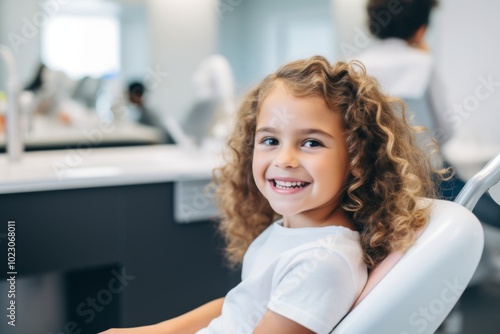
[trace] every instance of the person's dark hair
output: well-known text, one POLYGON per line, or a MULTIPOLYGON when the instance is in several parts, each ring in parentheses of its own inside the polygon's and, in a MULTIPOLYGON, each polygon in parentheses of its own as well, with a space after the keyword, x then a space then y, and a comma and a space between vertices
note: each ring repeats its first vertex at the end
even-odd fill
POLYGON ((141 96, 144 94, 145 90, 145 86, 140 82, 133 82, 129 84, 128 91, 130 95, 135 94, 141 96))
POLYGON ((384 39, 392 37, 407 40, 413 36, 421 26, 427 26, 429 22, 430 14, 433 8, 437 6, 438 0, 369 0, 367 5, 368 19, 368 23, 370 31, 373 35, 380 39, 384 39))
POLYGON ((34 92, 38 91, 42 86, 43 84, 43 80, 42 76, 43 72, 46 67, 42 62, 37 69, 36 75, 35 76, 31 83, 26 86, 25 90, 28 90, 34 92))

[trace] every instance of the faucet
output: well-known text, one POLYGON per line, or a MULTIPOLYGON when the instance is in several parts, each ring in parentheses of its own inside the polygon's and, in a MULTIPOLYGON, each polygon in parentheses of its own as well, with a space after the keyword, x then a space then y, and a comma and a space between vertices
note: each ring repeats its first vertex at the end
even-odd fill
POLYGON ((10 48, 0 44, 0 56, 2 56, 6 64, 7 74, 7 92, 6 133, 6 145, 8 157, 10 161, 19 161, 24 150, 24 145, 23 141, 19 110, 19 86, 17 76, 15 58, 10 48))

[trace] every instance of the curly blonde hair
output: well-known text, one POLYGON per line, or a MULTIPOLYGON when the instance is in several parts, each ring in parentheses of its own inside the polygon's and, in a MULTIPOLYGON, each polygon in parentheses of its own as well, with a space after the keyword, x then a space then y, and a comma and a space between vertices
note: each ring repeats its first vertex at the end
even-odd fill
POLYGON ((331 64, 320 55, 306 60, 295 61, 282 67, 275 73, 269 75, 246 95, 239 109, 235 127, 228 141, 227 164, 214 171, 214 181, 218 188, 216 193, 221 213, 220 230, 226 241, 226 255, 231 264, 238 265, 251 242, 278 217, 266 199, 257 188, 252 175, 252 161, 257 118, 262 103, 279 81, 283 83, 295 97, 322 97, 330 110, 342 113, 349 159, 348 172, 344 186, 341 207, 360 233, 365 263, 372 269, 392 251, 404 251, 412 244, 414 232, 425 226, 430 210, 429 205, 419 205, 421 197, 436 197, 436 182, 445 172, 433 169, 428 156, 416 141, 416 134, 423 129, 410 126, 405 116, 405 106, 401 100, 388 97, 382 93, 376 80, 366 74, 364 66, 358 62, 331 64))

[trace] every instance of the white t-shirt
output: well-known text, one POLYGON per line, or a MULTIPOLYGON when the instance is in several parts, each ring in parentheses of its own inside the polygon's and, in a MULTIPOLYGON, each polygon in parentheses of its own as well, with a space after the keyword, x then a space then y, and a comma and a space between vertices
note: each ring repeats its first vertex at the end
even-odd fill
POLYGON ((430 84, 432 78, 433 64, 433 59, 431 54, 410 46, 403 39, 389 38, 380 41, 373 47, 353 58, 359 60, 365 65, 368 74, 373 76, 378 79, 383 90, 389 95, 404 98, 415 99, 422 98, 430 84))
POLYGON ((212 320, 208 327, 200 330, 196 334, 241 334, 252 333, 254 329, 268 309, 292 320, 317 333, 329 333, 350 309, 366 283, 367 277, 367 268, 362 259, 362 252, 359 233, 340 226, 331 226, 312 228, 285 228, 280 220, 272 224, 253 241, 244 256, 242 272, 242 282, 226 294, 221 315, 212 320))

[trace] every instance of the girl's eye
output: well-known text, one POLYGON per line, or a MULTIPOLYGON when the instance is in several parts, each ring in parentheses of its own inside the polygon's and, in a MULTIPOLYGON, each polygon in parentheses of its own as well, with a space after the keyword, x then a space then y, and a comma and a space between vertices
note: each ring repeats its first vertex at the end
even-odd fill
POLYGON ((264 138, 261 142, 262 144, 270 146, 278 145, 279 143, 279 141, 277 139, 273 138, 264 138))
POLYGON ((314 147, 320 147, 325 146, 319 141, 310 139, 304 142, 304 146, 307 147, 311 148, 314 147))

